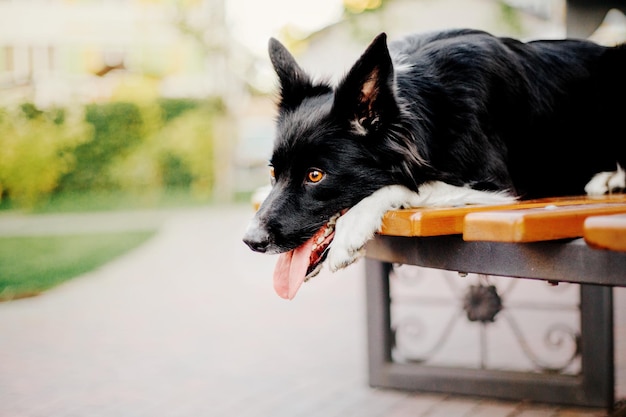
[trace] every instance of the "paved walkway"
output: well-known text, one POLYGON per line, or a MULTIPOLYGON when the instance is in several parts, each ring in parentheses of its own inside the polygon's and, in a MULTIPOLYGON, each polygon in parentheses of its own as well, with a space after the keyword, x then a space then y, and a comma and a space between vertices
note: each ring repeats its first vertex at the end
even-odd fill
MULTIPOLYGON (((250 210, 241 206, 233 209, 203 209, 153 214, 152 221, 163 224, 161 232, 147 244, 105 266, 35 298, 0 303, 0 417, 122 417, 126 416, 177 417, 305 417, 370 417, 446 416, 488 417, 603 416, 603 412, 439 395, 423 395, 372 389, 367 386, 365 340, 364 287, 359 264, 333 275, 325 272, 304 286, 296 299, 288 303, 273 294, 271 278, 275 257, 252 254, 240 241, 250 210)), ((619 291, 617 303, 621 308, 617 320, 624 328, 626 297, 619 291)), ((117 223, 107 217, 91 217, 85 224, 110 224, 117 223)), ((136 225, 150 216, 146 213, 129 222, 136 225)), ((77 223, 67 216, 62 222, 67 227, 77 223)), ((0 218, 0 232, 8 227, 0 218)), ((21 231, 30 230, 25 219, 21 231)))

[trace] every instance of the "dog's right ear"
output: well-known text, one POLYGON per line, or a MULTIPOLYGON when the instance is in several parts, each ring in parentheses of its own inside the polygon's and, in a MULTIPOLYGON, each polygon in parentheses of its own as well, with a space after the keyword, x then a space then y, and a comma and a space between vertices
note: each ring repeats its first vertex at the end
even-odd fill
POLYGON ((394 68, 387 45, 386 34, 382 33, 376 37, 346 75, 343 81, 339 83, 335 97, 334 108, 342 117, 349 121, 357 134, 364 136, 376 131, 382 126, 389 123, 399 111, 394 92, 394 68))
POLYGON ((289 51, 275 38, 270 38, 268 47, 270 59, 280 81, 280 101, 279 105, 281 109, 293 110, 301 103, 304 98, 323 94, 331 91, 330 86, 323 84, 314 84, 308 76, 297 63, 295 59, 289 51))

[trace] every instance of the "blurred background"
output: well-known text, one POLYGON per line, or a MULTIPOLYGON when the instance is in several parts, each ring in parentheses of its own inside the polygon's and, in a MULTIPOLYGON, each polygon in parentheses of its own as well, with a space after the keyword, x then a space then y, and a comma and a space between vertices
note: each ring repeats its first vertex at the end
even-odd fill
MULTIPOLYGON (((296 416, 409 416, 434 407, 445 415, 557 416, 558 409, 430 396, 417 397, 368 389, 363 272, 361 263, 331 276, 327 270, 301 290, 294 302, 286 303, 273 293, 271 279, 275 258, 251 253, 240 240, 252 212, 250 196, 268 182, 267 161, 272 148, 277 83, 265 49, 270 36, 280 39, 315 78, 338 79, 377 34, 385 30, 391 39, 413 32, 466 26, 520 39, 561 38, 567 34, 566 0, 0 0, 0 302, 0 386, 0 416, 296 416)), ((524 324, 514 336, 502 320, 489 328, 496 337, 486 338, 471 322, 449 337, 430 362, 473 368, 494 367, 535 372, 560 366, 566 375, 581 372, 576 342, 561 344, 574 358, 561 367, 562 352, 543 342, 550 317, 579 337, 578 288, 566 284, 546 289, 545 283, 518 284, 494 280, 509 295, 513 285, 523 289, 509 298, 511 310, 524 324), (553 361, 541 366, 519 346, 536 348, 553 361), (479 343, 494 341, 489 349, 479 343)), ((428 272, 404 279, 400 272, 393 291, 427 298, 423 306, 398 305, 393 309, 399 330, 406 321, 410 332, 400 335, 396 361, 422 360, 409 316, 425 318, 425 322, 440 330, 449 311, 457 311, 466 287, 486 277, 469 277, 459 284, 457 273, 428 272)), ((593 23, 593 30, 574 33, 608 45, 626 41, 626 17, 615 9, 593 23)), ((626 396, 626 293, 616 289, 617 394, 626 396)))
POLYGON ((304 68, 319 77, 339 77, 375 35, 385 30, 392 39, 411 32, 454 27, 472 27, 526 39, 562 37, 566 33, 564 0, 322 0, 313 2, 276 0, 261 2, 242 0, 0 0, 0 192, 2 209, 57 210, 61 207, 97 208, 120 204, 147 206, 245 199, 254 188, 266 183, 265 167, 272 140, 275 79, 265 52, 269 36, 280 38, 294 53, 304 68))

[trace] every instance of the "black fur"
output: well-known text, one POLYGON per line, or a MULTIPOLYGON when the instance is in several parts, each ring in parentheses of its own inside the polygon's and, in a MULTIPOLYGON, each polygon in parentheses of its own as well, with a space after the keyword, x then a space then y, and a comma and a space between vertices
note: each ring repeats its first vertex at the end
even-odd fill
POLYGON ((583 194, 585 185, 599 171, 615 171, 617 162, 626 168, 626 47, 606 48, 584 40, 538 41, 526 43, 473 30, 454 30, 413 36, 387 46, 385 33, 376 38, 337 87, 314 81, 299 67, 290 53, 276 40, 270 40, 270 56, 280 81, 281 90, 277 123, 277 135, 271 161, 275 174, 275 186, 256 216, 262 230, 245 241, 257 251, 280 252, 292 249, 311 237, 334 213, 352 206, 383 186, 401 184, 415 191, 425 182, 436 181, 483 190, 503 190, 524 198, 583 194), (314 184, 307 180, 307 173, 313 167, 326 173, 322 181, 314 184))

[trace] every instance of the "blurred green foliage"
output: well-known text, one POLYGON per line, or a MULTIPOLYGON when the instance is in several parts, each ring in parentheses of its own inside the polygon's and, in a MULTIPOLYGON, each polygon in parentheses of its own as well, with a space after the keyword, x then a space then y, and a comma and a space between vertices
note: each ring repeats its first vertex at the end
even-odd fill
POLYGON ((75 164, 72 170, 66 173, 60 180, 59 189, 64 190, 110 189, 116 187, 107 169, 116 159, 125 157, 131 149, 141 144, 145 136, 143 131, 144 119, 138 106, 132 103, 106 103, 104 104, 91 104, 85 107, 85 121, 93 127, 93 135, 74 149, 75 164))
POLYGON ((55 190, 61 176, 71 171, 74 165, 74 156, 72 152, 77 146, 89 140, 91 130, 80 114, 68 110, 40 111, 31 105, 24 105, 16 109, 0 109, 0 196, 11 199, 17 206, 33 206, 42 195, 47 195, 55 190))
POLYGON ((90 104, 78 109, 39 109, 28 102, 13 109, 0 109, 0 194, 3 206, 30 208, 56 195, 101 192, 105 193, 118 192, 148 194, 157 194, 170 189, 185 190, 194 195, 209 198, 213 185, 213 122, 224 110, 219 100, 161 99, 149 103, 115 102, 90 104))

